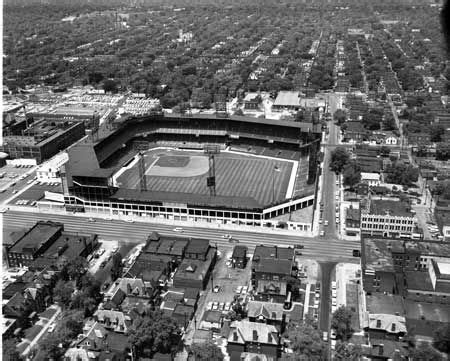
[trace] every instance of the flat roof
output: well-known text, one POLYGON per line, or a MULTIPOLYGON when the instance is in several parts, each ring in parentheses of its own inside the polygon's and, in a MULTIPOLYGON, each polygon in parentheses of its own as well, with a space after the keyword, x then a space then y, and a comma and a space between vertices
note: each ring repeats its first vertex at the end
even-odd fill
POLYGON ((365 238, 363 242, 364 242, 363 254, 365 266, 370 269, 381 271, 390 272, 394 272, 392 253, 388 242, 378 239, 365 238))
POLYGON ((446 262, 439 260, 437 260, 435 261, 441 275, 450 275, 450 262, 446 262))
POLYGON ((28 248, 33 250, 35 252, 50 238, 62 230, 63 226, 57 223, 39 221, 41 222, 36 223, 27 234, 13 245, 9 250, 9 252, 18 253, 23 252, 24 248, 28 248))
POLYGON ((388 200, 372 200, 370 204, 370 214, 379 215, 384 215, 388 214, 392 216, 411 217, 414 215, 410 210, 410 206, 405 203, 400 201, 388 200))
POLYGON ((281 259, 273 259, 265 258, 267 259, 262 259, 253 266, 256 272, 268 273, 284 275, 289 275, 291 274, 293 262, 291 260, 281 259))
POLYGON ((295 254, 293 247, 285 247, 271 246, 259 245, 255 247, 253 259, 257 258, 266 259, 279 259, 292 260, 295 254))
POLYGON ((396 295, 386 294, 375 292, 370 295, 366 295, 366 305, 367 311, 371 314, 390 314, 394 315, 398 313, 401 317, 405 315, 405 308, 402 295, 396 295))
POLYGON ((277 95, 277 96, 274 103, 273 102, 273 106, 294 106, 299 107, 300 105, 300 92, 296 91, 280 91, 277 95))

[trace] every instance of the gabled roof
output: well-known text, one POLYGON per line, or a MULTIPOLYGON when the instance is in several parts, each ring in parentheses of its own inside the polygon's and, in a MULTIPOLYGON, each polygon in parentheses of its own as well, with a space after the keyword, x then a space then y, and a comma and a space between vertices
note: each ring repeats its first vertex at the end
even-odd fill
POLYGON ((228 336, 228 342, 241 343, 252 342, 256 341, 262 344, 278 345, 279 341, 278 332, 275 326, 257 322, 252 322, 245 320, 240 321, 235 321, 231 323, 230 328, 230 332, 228 336), (257 340, 254 339, 256 336, 257 340))
POLYGON ((282 321, 284 310, 282 304, 278 303, 267 302, 257 301, 249 301, 247 306, 248 308, 248 317, 257 318, 261 318, 278 321, 282 321))
POLYGON ((388 314, 370 314, 366 320, 365 327, 375 330, 380 330, 395 334, 402 333, 406 333, 407 331, 406 325, 406 321, 404 316, 400 316, 388 314))

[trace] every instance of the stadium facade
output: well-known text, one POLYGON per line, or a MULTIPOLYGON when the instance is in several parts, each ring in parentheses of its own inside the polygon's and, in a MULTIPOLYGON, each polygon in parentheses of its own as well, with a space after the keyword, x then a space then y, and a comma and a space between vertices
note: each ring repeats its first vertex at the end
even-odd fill
POLYGON ((311 232, 311 223, 273 221, 273 218, 313 205, 315 197, 314 184, 316 180, 318 157, 320 147, 321 129, 320 124, 270 120, 236 116, 224 117, 209 115, 181 116, 156 114, 151 116, 132 118, 115 125, 98 141, 91 135, 86 137, 68 149, 69 160, 63 167, 61 172, 65 204, 67 211, 91 212, 115 215, 149 217, 177 221, 206 222, 264 227, 280 227, 307 232, 311 232), (275 204, 262 204, 250 197, 211 195, 119 188, 113 177, 121 167, 132 161, 138 152, 161 146, 167 146, 182 149, 199 149, 212 144, 222 147, 250 147, 254 150, 263 150, 280 157, 285 153, 309 157, 308 183, 312 185, 307 192, 294 194, 291 198, 275 204))

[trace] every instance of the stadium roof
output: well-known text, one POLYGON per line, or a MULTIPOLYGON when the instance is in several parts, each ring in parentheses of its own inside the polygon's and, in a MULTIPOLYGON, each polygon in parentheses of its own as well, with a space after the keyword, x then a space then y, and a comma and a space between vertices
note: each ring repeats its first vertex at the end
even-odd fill
POLYGON ((115 172, 116 168, 101 168, 98 161, 97 156, 91 143, 87 141, 81 141, 70 147, 69 147, 67 151, 69 158, 70 167, 70 171, 73 176, 96 177, 109 177, 115 172))
POLYGON ((111 198, 118 201, 159 202, 165 202, 179 204, 185 204, 209 208, 218 207, 242 209, 254 210, 263 208, 262 205, 253 198, 249 197, 219 196, 214 196, 199 194, 184 193, 178 192, 152 191, 143 191, 131 189, 119 189, 111 198))

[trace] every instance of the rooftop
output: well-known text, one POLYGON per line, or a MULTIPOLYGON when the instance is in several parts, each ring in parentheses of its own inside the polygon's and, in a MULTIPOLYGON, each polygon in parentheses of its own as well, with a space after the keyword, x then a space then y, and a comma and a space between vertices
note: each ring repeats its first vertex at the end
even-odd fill
POLYGON ((299 107, 300 105, 300 93, 297 91, 280 91, 277 96, 273 105, 276 106, 292 106, 299 107))
POLYGON ((232 258, 241 258, 246 257, 247 251, 248 250, 247 246, 237 245, 233 248, 232 258))
POLYGON ((400 201, 388 200, 372 200, 370 204, 370 214, 377 215, 386 215, 404 217, 413 217, 413 213, 412 213, 409 205, 400 201))
POLYGON ((385 240, 365 238, 363 242, 364 242, 363 254, 364 262, 366 268, 381 271, 390 272, 394 272, 393 262, 391 250, 387 243, 383 241, 385 240))
POLYGON ((267 258, 270 259, 278 259, 293 260, 295 253, 293 247, 285 247, 271 246, 259 245, 255 247, 253 260, 257 260, 258 258, 263 259, 267 258))
POLYGON ((405 308, 402 296, 398 295, 394 295, 379 293, 374 293, 366 296, 366 305, 367 311, 371 314, 389 314, 396 315, 396 314, 404 316, 405 314, 405 308))
POLYGON ((38 221, 25 235, 25 236, 18 240, 9 250, 10 253, 33 252, 33 253, 37 252, 42 245, 58 233, 62 231, 64 225, 57 223, 52 222, 38 221))
POLYGON ((291 275, 293 262, 292 260, 276 259, 262 259, 253 264, 255 272, 268 273, 283 275, 291 275))
POLYGON ((193 253, 205 255, 208 251, 210 246, 209 244, 209 240, 205 239, 201 239, 195 238, 190 240, 186 249, 186 253, 193 253))
POLYGON ((255 338, 259 343, 278 345, 278 332, 275 326, 257 322, 252 322, 243 320, 241 321, 235 321, 231 323, 230 328, 230 332, 228 336, 228 342, 236 342, 238 343, 253 342, 255 338))

